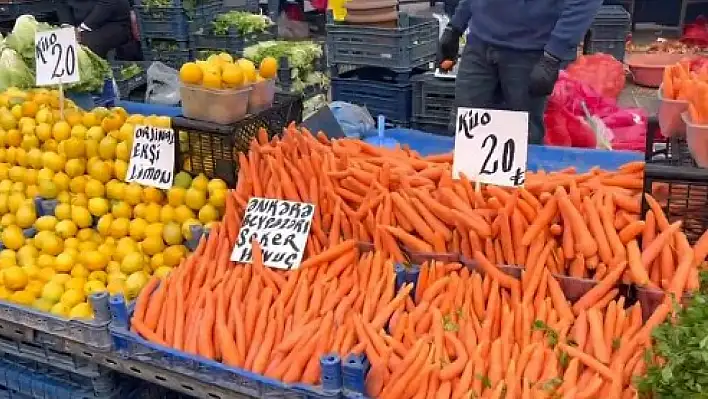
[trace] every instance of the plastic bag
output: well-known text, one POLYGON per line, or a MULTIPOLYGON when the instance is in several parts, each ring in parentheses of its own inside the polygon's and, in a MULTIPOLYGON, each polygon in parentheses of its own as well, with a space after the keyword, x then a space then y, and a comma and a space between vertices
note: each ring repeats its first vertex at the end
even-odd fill
POLYGON ((351 104, 346 102, 334 101, 329 106, 335 118, 340 125, 346 137, 351 137, 358 138, 362 136, 366 133, 375 130, 376 123, 371 115, 366 108, 351 104))
POLYGON ((690 24, 686 24, 684 28, 683 34, 681 38, 681 42, 688 44, 702 46, 708 46, 708 20, 702 15, 697 17, 695 22, 690 24))
POLYGON ((147 70, 147 78, 146 101, 148 103, 167 105, 178 105, 180 102, 180 88, 181 84, 179 80, 179 75, 178 71, 168 66, 161 62, 153 62, 147 70))
POLYGON ((566 72, 562 72, 549 99, 548 104, 544 117, 546 131, 544 142, 549 145, 589 148, 603 147, 602 142, 605 139, 609 140, 613 149, 644 151, 647 126, 647 116, 646 111, 640 108, 623 109, 618 106, 614 99, 603 97, 586 84, 572 78, 566 72), (602 134, 599 141, 594 129, 586 120, 586 114, 583 108, 583 102, 597 129, 604 132, 604 127, 610 130, 602 134))
POLYGON ((615 99, 619 96, 625 85, 626 78, 623 64, 610 55, 599 53, 590 55, 582 55, 574 62, 567 67, 566 72, 573 78, 588 85, 603 96, 615 99))

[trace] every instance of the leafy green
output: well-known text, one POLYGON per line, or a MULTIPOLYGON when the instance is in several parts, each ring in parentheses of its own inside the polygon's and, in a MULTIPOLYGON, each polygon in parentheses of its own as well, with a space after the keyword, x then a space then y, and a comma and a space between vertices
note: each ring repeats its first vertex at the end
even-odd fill
POLYGON ((535 320, 532 325, 532 329, 536 331, 541 331, 545 333, 547 341, 549 346, 553 348, 558 344, 559 337, 558 333, 547 325, 546 323, 541 320, 535 320))
POLYGON ((703 272, 701 276, 702 283, 700 292, 695 293, 692 302, 685 308, 680 310, 675 323, 667 321, 653 330, 654 343, 653 348, 654 354, 663 360, 662 364, 650 361, 654 358, 650 352, 645 354, 645 359, 650 360, 647 375, 638 380, 638 387, 641 394, 645 397, 652 397, 666 399, 695 399, 708 397, 708 272, 703 272))
MULTIPOLYGON (((34 86, 35 78, 35 33, 52 29, 51 25, 37 21, 32 15, 21 15, 16 21, 12 31, 4 40, 4 45, 15 52, 18 57, 10 58, 8 62, 14 67, 14 71, 20 71, 19 80, 27 78, 24 74, 28 69, 31 74, 32 86, 34 86), (16 64, 21 60, 25 65, 25 69, 21 68, 16 64)), ((96 92, 102 90, 105 80, 113 76, 110 67, 107 61, 99 57, 85 46, 80 44, 77 53, 80 82, 67 86, 67 89, 78 92, 96 92)))
POLYGON ((0 55, 0 90, 5 90, 10 87, 15 87, 23 89, 33 87, 35 84, 35 77, 33 71, 29 69, 17 52, 10 48, 2 48, 0 55))
POLYGON ((290 70, 291 92, 298 93, 302 93, 307 87, 314 86, 319 86, 325 88, 329 86, 329 78, 321 72, 315 70, 316 65, 323 54, 322 45, 311 41, 265 41, 245 48, 242 56, 258 64, 266 57, 273 57, 281 63, 282 58, 286 58, 290 70))
POLYGON ((116 79, 123 81, 134 77, 142 73, 143 69, 139 66, 134 63, 127 66, 122 67, 119 71, 119 76, 116 76, 116 79))
POLYGON ((266 31, 273 25, 273 21, 268 16, 239 11, 230 11, 226 13, 218 14, 212 22, 214 35, 227 35, 232 28, 241 36, 245 36, 258 33, 262 33, 266 31))

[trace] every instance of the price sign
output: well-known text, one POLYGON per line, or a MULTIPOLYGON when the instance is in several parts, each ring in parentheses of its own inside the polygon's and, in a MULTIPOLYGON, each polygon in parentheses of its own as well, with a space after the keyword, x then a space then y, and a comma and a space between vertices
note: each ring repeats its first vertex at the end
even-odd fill
POLYGON ((315 207, 313 204, 273 199, 253 197, 249 200, 236 243, 231 254, 231 261, 248 263, 252 262, 252 248, 251 243, 254 238, 259 243, 263 253, 263 261, 266 266, 281 269, 297 269, 301 262, 310 229, 315 207))
POLYGON ((462 108, 458 108, 456 124, 455 146, 453 160, 453 177, 458 179, 461 172, 467 177, 481 183, 515 187, 524 185, 527 162, 528 136, 528 112, 462 108))
POLYGON ((136 126, 134 130, 134 136, 130 159, 126 176, 126 182, 133 182, 162 189, 168 189, 173 186, 174 172, 175 144, 176 136, 172 129, 149 126, 136 126))
POLYGON ((78 46, 74 29, 72 28, 63 28, 48 31, 38 32, 35 35, 36 86, 68 84, 79 82, 80 78, 79 74, 77 50, 78 46))

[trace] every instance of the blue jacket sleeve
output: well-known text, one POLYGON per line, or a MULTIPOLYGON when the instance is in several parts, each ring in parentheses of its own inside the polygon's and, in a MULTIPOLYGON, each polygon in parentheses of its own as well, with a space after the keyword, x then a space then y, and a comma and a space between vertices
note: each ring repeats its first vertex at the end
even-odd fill
POLYGON ((467 28, 471 17, 471 13, 470 0, 460 0, 457 6, 453 16, 450 21, 450 25, 451 25, 460 32, 464 32, 467 28))
POLYGON ((551 34, 551 37, 544 50, 562 60, 567 60, 572 59, 578 45, 586 33, 603 1, 604 0, 565 0, 561 14, 551 34))

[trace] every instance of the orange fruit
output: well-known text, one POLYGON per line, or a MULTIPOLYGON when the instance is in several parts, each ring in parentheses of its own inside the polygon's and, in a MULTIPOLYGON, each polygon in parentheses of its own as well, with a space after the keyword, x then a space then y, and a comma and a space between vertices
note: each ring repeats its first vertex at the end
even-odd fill
POLYGON ((244 81, 244 76, 242 71, 240 67, 234 64, 225 64, 222 69, 221 78, 225 86, 233 88, 238 87, 242 85, 244 81))
POLYGON ((182 82, 188 84, 193 84, 197 85, 202 83, 203 73, 201 68, 195 63, 191 62, 187 62, 180 67, 179 75, 182 82))
POLYGON ((259 75, 266 79, 272 79, 276 77, 278 67, 277 60, 272 57, 265 57, 261 62, 259 66, 259 75))

